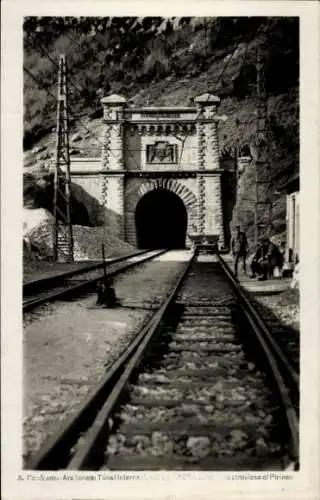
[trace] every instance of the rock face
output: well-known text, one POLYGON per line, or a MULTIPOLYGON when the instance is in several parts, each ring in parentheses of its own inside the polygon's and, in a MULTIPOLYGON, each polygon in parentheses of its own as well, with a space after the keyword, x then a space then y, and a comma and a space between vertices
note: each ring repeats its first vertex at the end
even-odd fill
MULTIPOLYGON (((86 226, 73 226, 74 248, 74 257, 76 261, 87 260, 101 260, 101 245, 105 243, 106 257, 115 256, 123 254, 127 254, 134 250, 134 247, 108 233, 107 227, 87 227, 86 226)), ((44 209, 39 209, 29 210, 25 209, 25 216, 23 236, 26 246, 29 250, 28 254, 30 258, 30 249, 36 250, 36 257, 51 259, 52 253, 52 215, 44 209)))
MULTIPOLYGON (((29 260, 46 259, 51 260, 52 256, 53 238, 53 229, 52 231, 53 217, 51 211, 47 209, 52 199, 52 190, 50 190, 50 184, 46 177, 27 174, 24 177, 24 186, 23 195, 24 199, 23 222, 24 260, 26 266, 29 260)), ((81 213, 82 204, 75 199, 73 201, 73 212, 77 215, 79 220, 73 220, 74 252, 75 260, 101 259, 101 245, 105 243, 106 253, 106 257, 119 255, 132 252, 135 248, 123 241, 115 237, 110 228, 106 227, 90 227, 86 225, 85 217, 80 217, 81 213)))
POLYGON ((46 209, 40 208, 38 209, 24 209, 23 232, 23 239, 26 245, 29 250, 33 249, 36 250, 36 257, 45 258, 52 255, 52 215, 46 209))
POLYGON ((27 236, 35 230, 39 228, 45 224, 50 224, 52 221, 52 216, 49 211, 43 208, 33 209, 29 209, 25 208, 23 215, 23 236, 27 236))
MULTIPOLYGON (((99 157, 101 153, 101 131, 94 120, 90 121, 86 117, 101 116, 102 109, 96 96, 121 94, 137 106, 149 105, 186 106, 189 99, 208 91, 208 81, 216 81, 216 75, 224 75, 216 90, 221 100, 221 113, 228 115, 228 121, 219 124, 219 149, 216 139, 211 142, 216 155, 224 150, 233 151, 237 142, 244 162, 240 169, 243 200, 239 195, 232 222, 238 217, 253 244, 253 214, 255 194, 253 164, 256 129, 255 73, 256 47, 261 42, 257 34, 261 28, 266 37, 265 60, 268 75, 266 83, 270 121, 270 165, 273 170, 271 177, 276 178, 294 164, 299 165, 299 22, 293 18, 179 18, 143 17, 107 18, 83 17, 72 23, 66 18, 53 18, 25 18, 24 28, 41 39, 43 31, 47 33, 48 54, 54 54, 63 40, 67 55, 71 53, 69 70, 76 75, 82 65, 84 73, 81 88, 70 83, 72 115, 81 117, 80 121, 70 121, 71 153, 99 157), (78 35, 82 51, 74 45, 78 35)), ((25 82, 25 147, 30 148, 38 141, 43 141, 32 150, 32 162, 46 168, 48 151, 54 156, 54 126, 56 119, 55 97, 49 89, 40 92, 34 81, 26 75, 25 82)), ((37 49, 25 48, 24 59, 25 67, 36 74, 42 71, 47 59, 37 49)), ((277 233, 282 231, 285 220, 285 209, 279 199, 274 210, 273 225, 277 233)), ((199 187, 205 193, 219 192, 219 186, 209 179, 199 187)), ((201 133, 212 136, 211 125, 203 123, 201 133)), ((47 75, 47 81, 55 81, 55 67, 47 75)), ((284 181, 279 178, 271 190, 275 189, 284 181)), ((201 213, 205 201, 197 207, 201 213)), ((235 158, 230 158, 232 169, 235 158)))
POLYGON ((76 133, 74 134, 73 134, 71 138, 71 142, 76 142, 80 140, 81 140, 81 136, 80 133, 76 133))

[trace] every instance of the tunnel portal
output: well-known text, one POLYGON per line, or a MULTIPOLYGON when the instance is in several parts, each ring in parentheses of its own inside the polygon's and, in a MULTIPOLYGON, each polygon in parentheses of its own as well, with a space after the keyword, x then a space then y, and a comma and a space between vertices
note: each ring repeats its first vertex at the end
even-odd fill
POLYGON ((140 200, 137 206, 135 215, 137 238, 138 248, 148 248, 152 249, 163 248, 180 249, 185 248, 187 224, 187 212, 184 203, 177 194, 165 189, 156 189, 145 194, 140 200))

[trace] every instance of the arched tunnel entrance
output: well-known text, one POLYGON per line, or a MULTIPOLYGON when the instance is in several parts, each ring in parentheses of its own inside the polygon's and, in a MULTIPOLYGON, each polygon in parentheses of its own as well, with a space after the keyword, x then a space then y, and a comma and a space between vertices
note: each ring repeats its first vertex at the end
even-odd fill
POLYGON ((135 215, 137 239, 138 247, 154 249, 159 248, 169 248, 176 249, 185 247, 187 224, 187 212, 184 203, 177 194, 165 189, 156 189, 145 194, 138 203, 135 215))

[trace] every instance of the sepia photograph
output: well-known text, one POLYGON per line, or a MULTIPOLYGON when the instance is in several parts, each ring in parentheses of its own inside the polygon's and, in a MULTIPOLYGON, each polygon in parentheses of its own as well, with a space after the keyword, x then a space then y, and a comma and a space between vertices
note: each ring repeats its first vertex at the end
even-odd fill
POLYGON ((1 255, 2 495, 5 500, 117 500, 266 499, 315 500, 319 497, 320 425, 319 309, 320 299, 320 219, 319 120, 320 90, 317 51, 320 41, 319 9, 312 1, 224 1, 178 3, 138 1, 104 2, 24 2, 4 0, 1 22, 1 255))
POLYGON ((2 377, 1 406, 2 497, 6 500, 157 500, 266 499, 315 500, 319 497, 320 427, 319 305, 320 301, 320 222, 319 117, 320 93, 318 48, 320 41, 319 5, 311 0, 267 2, 202 0, 185 2, 70 0, 64 2, 4 0, 1 11, 1 372, 2 377))
POLYGON ((23 315, 23 470, 39 471, 268 471, 275 476, 282 471, 297 471, 301 468, 299 429, 300 399, 299 381, 300 365, 300 93, 299 17, 228 16, 224 17, 113 17, 24 16, 23 21, 23 315))

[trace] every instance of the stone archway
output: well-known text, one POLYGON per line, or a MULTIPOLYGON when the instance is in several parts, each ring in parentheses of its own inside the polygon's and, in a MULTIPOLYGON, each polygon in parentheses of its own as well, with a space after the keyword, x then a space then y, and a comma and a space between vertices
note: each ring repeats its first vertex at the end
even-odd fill
POLYGON ((155 249, 160 248, 181 249, 186 247, 186 240, 187 222, 188 218, 186 208, 182 200, 178 195, 171 191, 166 189, 155 189, 148 192, 141 197, 137 205, 135 215, 135 220, 137 244, 138 248, 146 248, 155 249))
POLYGON ((187 211, 187 246, 192 243, 188 236, 198 235, 202 237, 213 235, 219 237, 220 248, 224 246, 224 223, 221 187, 223 170, 219 163, 218 122, 227 118, 217 114, 220 100, 216 95, 204 94, 195 98, 193 106, 175 107, 147 107, 139 108, 128 105, 125 98, 117 95, 112 95, 102 99, 104 123, 101 165, 83 158, 72 162, 71 175, 81 181, 81 186, 94 196, 98 202, 98 221, 108 226, 114 235, 134 246, 137 244, 135 219, 136 209, 140 199, 149 191, 163 189, 173 192, 182 200, 187 211))
POLYGON ((170 191, 174 193, 179 196, 183 202, 186 208, 188 217, 187 226, 187 241, 188 239, 188 235, 196 233, 198 230, 198 220, 197 216, 198 204, 197 199, 193 192, 189 188, 182 184, 178 181, 174 179, 168 178, 162 178, 145 181, 139 188, 138 191, 138 197, 137 201, 148 192, 158 189, 165 189, 170 191))

